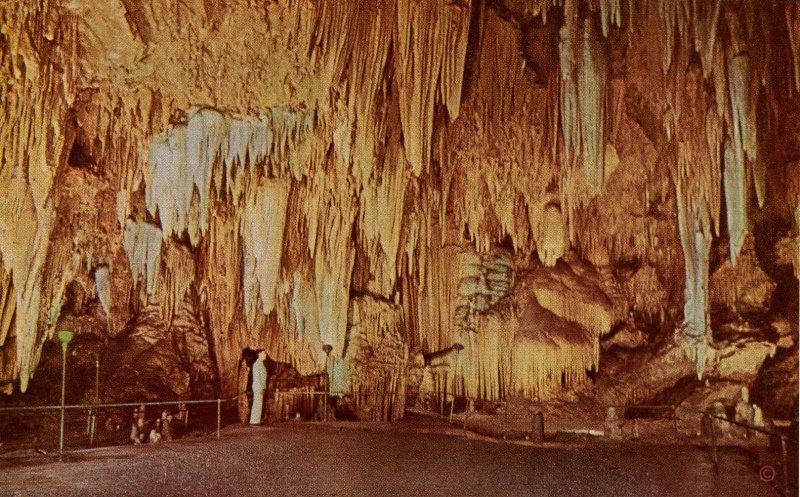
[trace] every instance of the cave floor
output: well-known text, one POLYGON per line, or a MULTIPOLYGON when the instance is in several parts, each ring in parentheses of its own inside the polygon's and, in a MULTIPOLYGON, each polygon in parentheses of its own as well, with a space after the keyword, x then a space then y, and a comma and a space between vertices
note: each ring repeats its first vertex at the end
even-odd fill
POLYGON ((767 496, 780 495, 769 485, 762 482, 747 453, 735 448, 721 451, 719 474, 715 475, 707 450, 695 446, 601 441, 578 445, 561 443, 533 444, 508 443, 461 435, 461 431, 430 420, 413 419, 392 425, 377 423, 335 423, 327 425, 285 423, 267 427, 228 426, 218 442, 213 436, 174 441, 153 446, 120 446, 77 451, 67 454, 63 463, 45 456, 0 460, 0 495, 17 496, 225 496, 248 495, 357 496, 450 495, 485 496, 767 496))

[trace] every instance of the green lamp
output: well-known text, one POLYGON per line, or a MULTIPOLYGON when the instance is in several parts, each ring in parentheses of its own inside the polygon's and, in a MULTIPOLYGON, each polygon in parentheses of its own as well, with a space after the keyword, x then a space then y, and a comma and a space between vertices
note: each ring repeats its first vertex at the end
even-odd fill
POLYGON ((70 331, 58 331, 57 336, 62 346, 62 371, 61 394, 61 407, 60 426, 59 449, 60 454, 63 454, 64 434, 65 397, 65 386, 66 364, 67 351, 68 345, 74 336, 74 333, 70 331))

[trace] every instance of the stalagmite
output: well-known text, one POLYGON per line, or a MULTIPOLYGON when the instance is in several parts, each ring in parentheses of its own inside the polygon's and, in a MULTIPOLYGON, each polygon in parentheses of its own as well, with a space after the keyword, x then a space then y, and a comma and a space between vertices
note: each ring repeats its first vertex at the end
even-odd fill
POLYGON ((129 261, 131 272, 134 278, 134 284, 141 280, 143 284, 142 300, 146 303, 148 295, 153 295, 156 290, 161 262, 162 231, 157 227, 145 222, 137 222, 129 220, 125 225, 124 246, 129 261))

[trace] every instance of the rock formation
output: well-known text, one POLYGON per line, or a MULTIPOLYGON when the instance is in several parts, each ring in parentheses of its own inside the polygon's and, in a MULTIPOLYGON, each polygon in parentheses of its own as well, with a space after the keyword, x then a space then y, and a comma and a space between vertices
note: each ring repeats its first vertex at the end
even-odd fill
POLYGON ((57 0, 0 3, 0 56, 3 78, 0 108, 0 388, 13 396, 24 396, 55 331, 68 328, 104 341, 99 354, 148 370, 166 383, 151 389, 182 396, 236 393, 241 349, 258 346, 305 377, 327 372, 330 387, 365 417, 396 420, 419 396, 544 399, 573 388, 596 399, 644 400, 669 389, 690 372, 697 378, 748 383, 769 417, 774 402, 763 399, 757 375, 781 339, 796 361, 800 219, 800 12, 796 1, 584 0, 279 0, 265 3, 249 0, 57 0), (742 321, 766 323, 746 338, 729 330, 742 321), (630 382, 613 393, 604 387, 604 363, 610 375, 630 382), (621 334, 603 350, 600 338, 639 329, 633 337, 621 334), (770 322, 791 323, 781 334, 770 322))

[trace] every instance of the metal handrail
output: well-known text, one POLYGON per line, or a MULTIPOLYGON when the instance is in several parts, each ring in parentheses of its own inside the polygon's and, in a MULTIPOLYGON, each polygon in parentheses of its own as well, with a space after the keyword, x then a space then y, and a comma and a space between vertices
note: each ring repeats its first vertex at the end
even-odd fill
POLYGON ((798 441, 788 437, 784 434, 774 433, 769 431, 762 427, 759 427, 740 422, 735 420, 731 420, 721 416, 715 414, 707 413, 703 413, 707 418, 712 418, 745 428, 754 431, 773 437, 780 438, 784 438, 788 441, 798 446, 798 441))
MULTIPOLYGON (((137 402, 90 404, 81 404, 58 406, 51 405, 39 406, 26 406, 6 407, 0 408, 0 413, 51 410, 73 409, 78 410, 89 410, 89 417, 93 416, 92 411, 100 409, 108 409, 130 407, 176 405, 180 406, 206 404, 216 404, 217 408, 216 433, 216 438, 220 440, 221 434, 221 406, 223 402, 227 403, 237 399, 248 392, 240 392, 235 395, 227 398, 192 400, 160 401, 137 402)), ((90 433, 90 446, 94 437, 93 427, 90 433)), ((59 453, 63 453, 63 449, 59 449, 59 453)))
POLYGON ((195 400, 162 401, 142 402, 113 403, 97 404, 79 404, 60 406, 62 405, 28 406, 6 407, 0 408, 0 412, 26 411, 29 410, 40 410, 81 409, 117 408, 126 407, 151 406, 164 405, 197 404, 204 404, 222 402, 229 402, 236 399, 246 392, 243 392, 232 397, 226 398, 195 400))
POLYGON ((709 419, 711 426, 712 459, 715 471, 718 471, 718 465, 719 461, 717 448, 716 421, 728 423, 761 433, 770 437, 775 437, 780 439, 781 443, 781 447, 783 486, 783 492, 786 496, 790 495, 790 488, 798 488, 794 484, 790 484, 788 474, 788 454, 786 444, 787 441, 796 445, 799 443, 786 435, 773 433, 763 428, 754 426, 734 420, 730 420, 719 415, 703 412, 703 416, 709 419))

